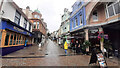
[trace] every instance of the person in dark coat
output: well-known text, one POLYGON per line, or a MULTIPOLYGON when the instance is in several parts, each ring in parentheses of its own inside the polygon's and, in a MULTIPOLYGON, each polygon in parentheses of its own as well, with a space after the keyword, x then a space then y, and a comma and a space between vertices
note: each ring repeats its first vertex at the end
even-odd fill
POLYGON ((80 52, 80 44, 77 39, 75 45, 76 49, 76 53, 79 54, 80 52))
POLYGON ((96 63, 97 63, 97 55, 95 54, 101 53, 102 53, 102 52, 99 45, 95 45, 97 46, 93 46, 95 47, 93 48, 91 58, 89 64, 96 63))

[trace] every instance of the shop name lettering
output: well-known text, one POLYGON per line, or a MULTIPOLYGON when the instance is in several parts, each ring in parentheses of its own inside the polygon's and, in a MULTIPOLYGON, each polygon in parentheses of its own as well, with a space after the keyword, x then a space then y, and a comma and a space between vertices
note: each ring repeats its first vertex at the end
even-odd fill
POLYGON ((13 28, 16 30, 21 32, 25 32, 24 31, 16 27, 13 28))

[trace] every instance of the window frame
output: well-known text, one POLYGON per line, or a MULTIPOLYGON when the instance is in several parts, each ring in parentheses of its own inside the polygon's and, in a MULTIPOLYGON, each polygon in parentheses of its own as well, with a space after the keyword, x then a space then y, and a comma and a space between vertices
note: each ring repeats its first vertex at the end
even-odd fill
POLYGON ((31 23, 29 23, 29 31, 31 31, 31 23))
POLYGON ((78 19, 79 18, 75 17, 75 24, 77 28, 78 26, 78 19))
POLYGON ((33 22, 33 29, 37 29, 36 28, 36 22, 33 22), (34 27, 35 25, 35 28, 34 27))
POLYGON ((74 28, 74 20, 72 20, 72 28, 74 28))
POLYGON ((26 30, 27 26, 27 19, 24 18, 24 24, 23 26, 26 30))
POLYGON ((83 18, 82 20, 83 16, 81 13, 79 17, 80 17, 80 25, 83 25, 83 20, 82 22, 83 18))
POLYGON ((1 46, 2 42, 1 44, 2 39, 2 33, 3 33, 0 29, 0 48, 2 45, 1 46))
POLYGON ((39 29, 39 24, 41 23, 37 22, 37 29, 39 29))
POLYGON ((106 12, 107 16, 106 14, 107 18, 109 18, 115 16, 119 14, 120 14, 120 13, 116 14, 115 8, 114 5, 118 3, 120 7, 120 2, 114 2, 114 3, 108 6, 107 5, 109 4, 106 4, 106 8, 107 14, 106 12), (108 8, 111 7, 112 5, 114 15, 110 16, 109 13, 108 8))
POLYGON ((93 23, 94 22, 98 21, 98 11, 97 10, 94 10, 92 14, 93 23), (96 11, 97 13, 97 17, 95 21, 93 13, 96 11))
POLYGON ((14 21, 17 25, 20 25, 21 15, 16 9, 16 11, 14 21), (15 21, 18 20, 17 22, 15 21), (18 15, 20 16, 17 16, 18 15))
POLYGON ((6 32, 5 39, 4 46, 9 46, 10 34, 11 33, 6 32), (9 35, 7 45, 6 44, 6 39, 8 33, 9 35))

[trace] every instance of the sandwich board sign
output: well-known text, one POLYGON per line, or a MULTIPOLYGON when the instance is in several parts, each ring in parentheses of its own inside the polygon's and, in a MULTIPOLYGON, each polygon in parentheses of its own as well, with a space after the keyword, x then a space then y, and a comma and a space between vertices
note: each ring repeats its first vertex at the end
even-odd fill
POLYGON ((97 56, 98 62, 101 68, 107 68, 107 64, 105 59, 102 53, 98 53, 97 56))

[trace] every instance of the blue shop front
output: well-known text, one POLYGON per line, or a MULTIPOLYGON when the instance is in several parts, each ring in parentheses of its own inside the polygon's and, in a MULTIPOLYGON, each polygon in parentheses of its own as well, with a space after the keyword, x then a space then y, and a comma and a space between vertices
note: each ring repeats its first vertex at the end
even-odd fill
POLYGON ((0 52, 2 56, 3 56, 16 51, 24 48, 25 47, 31 46, 32 44, 32 34, 33 36, 32 32, 29 31, 22 27, 18 25, 13 22, 9 21, 11 20, 6 19, 2 19, 0 25, 0 40, 1 38, 0 43, 0 51, 2 52, 0 52))

